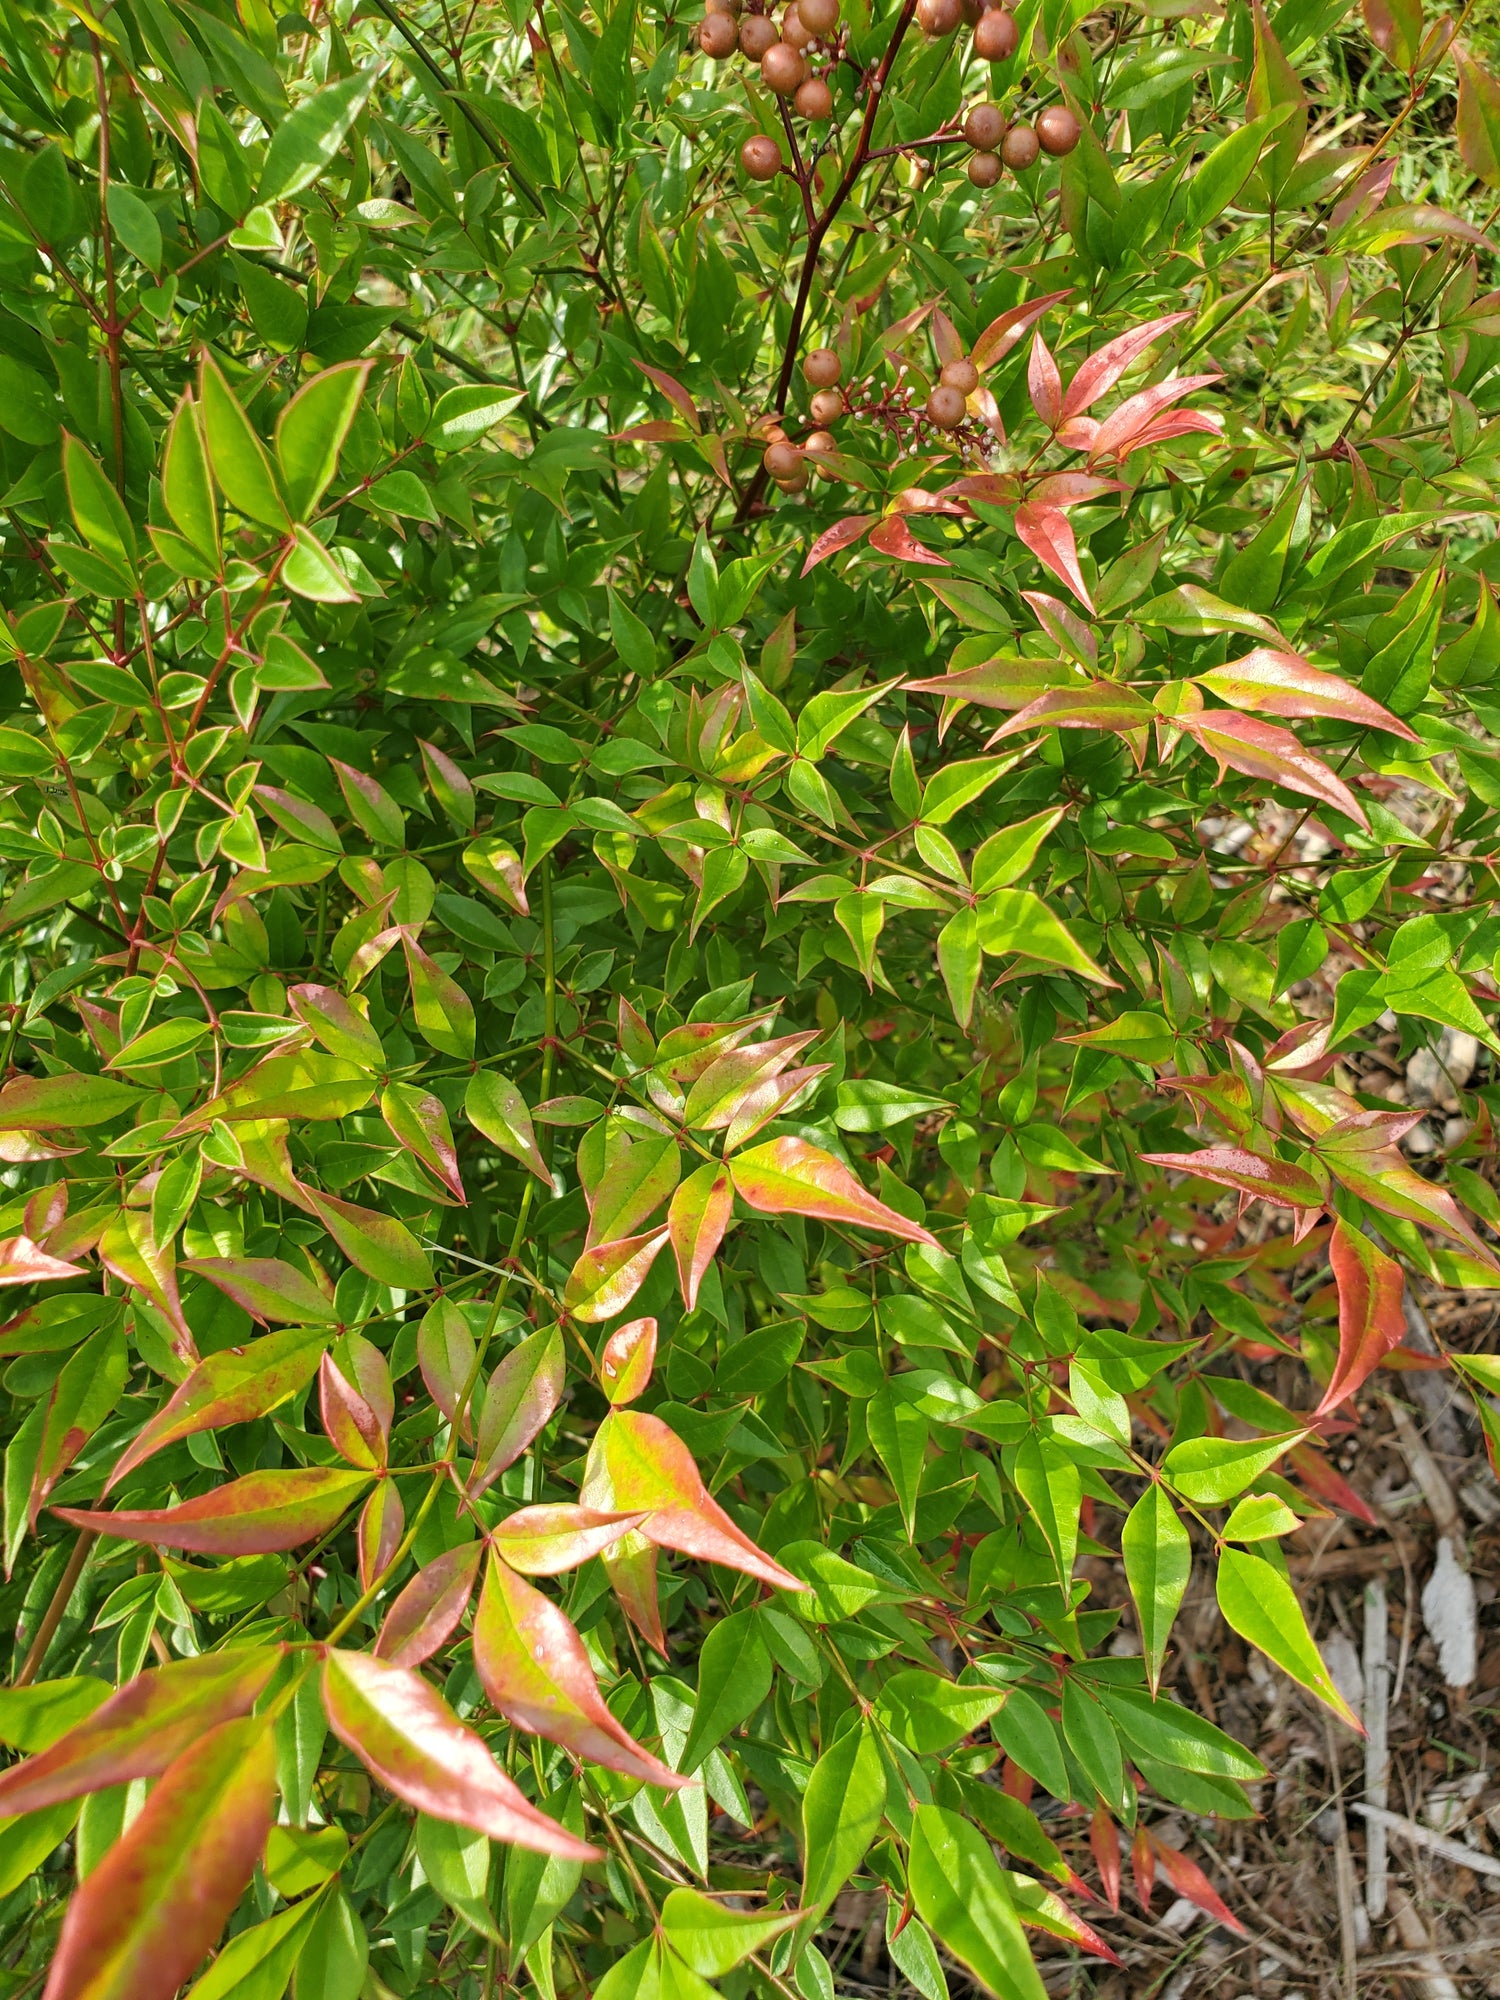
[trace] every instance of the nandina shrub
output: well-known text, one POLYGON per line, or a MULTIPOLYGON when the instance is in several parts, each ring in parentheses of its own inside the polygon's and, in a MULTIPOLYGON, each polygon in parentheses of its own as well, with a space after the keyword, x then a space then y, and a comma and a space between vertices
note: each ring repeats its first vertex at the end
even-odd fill
POLYGON ((896 1982, 1037 1996, 1033 1947, 1105 1957, 1121 1862, 1237 1924, 1213 1829, 1255 1812, 1262 1764, 1178 1696, 1174 1620, 1195 1573, 1233 1631, 1355 1727, 1307 1629, 1281 1538, 1362 1498, 1356 1427, 1376 1368, 1413 1363, 1403 1288, 1495 1284, 1492 1147, 1499 620, 1492 591, 1500 313, 1485 225, 1500 175, 1500 81, 1421 0, 1286 0, 1277 8, 800 0, 785 13, 609 8, 119 0, 96 11, 0 6, 0 353, 3 958, 4 1547, 12 1686, 0 1695, 0 1946, 12 1994, 383 1995, 832 1995, 846 1884, 874 1900, 896 1982), (1160 1828, 1173 1809, 1203 1829, 1195 1860, 1160 1828))

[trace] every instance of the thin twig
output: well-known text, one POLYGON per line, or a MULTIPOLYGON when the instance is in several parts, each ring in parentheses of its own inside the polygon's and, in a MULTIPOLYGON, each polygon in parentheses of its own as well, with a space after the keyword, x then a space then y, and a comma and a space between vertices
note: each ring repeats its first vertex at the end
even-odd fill
POLYGON ((98 1537, 94 1530, 80 1530, 71 1556, 16 1678, 16 1687, 26 1686, 33 1680, 44 1661, 47 1651, 70 1602, 91 1550, 98 1537))

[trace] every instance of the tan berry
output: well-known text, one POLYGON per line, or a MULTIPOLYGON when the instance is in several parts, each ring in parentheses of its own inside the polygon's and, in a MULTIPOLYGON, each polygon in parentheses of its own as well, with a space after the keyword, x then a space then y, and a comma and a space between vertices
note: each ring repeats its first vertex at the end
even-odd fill
POLYGON ((1037 119, 1036 132, 1041 149, 1055 157, 1069 155, 1078 144, 1081 133, 1080 122, 1071 109, 1062 105, 1053 105, 1044 110, 1037 119))
POLYGON ((763 465, 768 474, 777 481, 793 478, 803 467, 802 455, 799 448, 782 438, 773 442, 767 448, 763 457, 763 465))
POLYGON ((810 78, 800 86, 795 95, 794 106, 799 115, 811 121, 825 121, 833 115, 833 96, 828 84, 822 78, 810 78))
POLYGON ((816 424, 825 425, 834 421, 843 414, 844 406, 842 392, 835 388, 818 390, 809 400, 809 411, 816 424))
POLYGON ((743 53, 752 60, 759 61, 770 47, 780 39, 776 25, 763 14, 751 14, 741 20, 739 31, 739 45, 743 53))
POLYGON ((780 96, 792 96, 806 79, 806 64, 802 55, 788 44, 778 41, 767 50, 761 61, 761 78, 768 90, 780 96))
POLYGON ((780 32, 781 40, 800 52, 806 49, 814 37, 801 18, 799 8, 793 6, 786 9, 783 15, 780 32))
POLYGON ((811 452, 834 452, 837 448, 836 441, 832 433, 825 429, 812 431, 804 441, 804 450, 811 452))
POLYGON ((1008 59, 1015 51, 1019 40, 1019 32, 1014 17, 1004 8, 986 10, 975 27, 973 44, 976 55, 986 61, 1000 61, 1008 59))
POLYGON ((1001 144, 1001 156, 1005 165, 1016 171, 1024 171, 1034 165, 1039 153, 1039 143, 1036 132, 1030 126, 1017 125, 1010 128, 1001 144))
POLYGON ((799 458, 795 472, 784 478, 777 479, 775 483, 784 493, 796 493, 804 490, 808 483, 809 475, 808 465, 799 458))
POLYGON ((965 397, 973 393, 979 385, 979 372, 973 361, 966 357, 961 357, 943 364, 940 374, 940 385, 956 390, 965 397))
POLYGON ((840 0, 798 0, 798 12, 805 27, 818 37, 825 40, 831 37, 838 27, 840 15, 840 0))
POLYGON ((763 182, 773 179, 782 169, 783 162, 780 145, 774 138, 763 134, 755 134, 744 142, 740 156, 743 169, 752 180, 763 182))
POLYGON ((936 426, 944 430, 953 430, 963 422, 966 412, 965 397, 956 389, 939 384, 930 394, 925 405, 927 418, 936 426))
POLYGON ((917 0, 916 18, 923 31, 931 37, 942 37, 953 33, 958 26, 962 16, 961 0, 917 0))
POLYGON ((998 153, 983 151, 971 154, 967 167, 968 177, 973 185, 980 188, 990 188, 996 184, 1001 174, 1001 163, 998 153))
POLYGON ((698 28, 697 37, 700 50, 714 60, 723 60, 733 54, 738 44, 737 26, 732 16, 722 13, 708 14, 698 28))
POLYGON ((811 350, 805 357, 803 363, 804 377, 811 386, 818 389, 830 388, 839 382, 842 370, 840 358, 834 350, 824 347, 811 350))
POLYGON ((964 122, 963 135, 967 142, 978 151, 993 152, 998 146, 1005 133, 1007 121, 996 105, 982 102, 971 109, 964 122))

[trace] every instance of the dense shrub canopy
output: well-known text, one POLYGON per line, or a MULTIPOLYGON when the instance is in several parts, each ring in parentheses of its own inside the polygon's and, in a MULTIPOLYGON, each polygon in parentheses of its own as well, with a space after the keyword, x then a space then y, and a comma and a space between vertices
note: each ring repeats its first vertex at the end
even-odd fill
POLYGON ((1500 293, 1491 289, 1500 96, 1477 26, 1402 0, 1019 2, 972 23, 953 0, 809 0, 758 68, 731 18, 635 0, 289 7, 253 0, 0 1, 0 965, 5 1607, 16 1645, 1 1715, 0 1951, 14 1994, 239 1995, 830 1996, 839 1893, 879 1897, 890 1963, 913 1992, 1041 1993, 1032 1951, 1104 1953, 1078 1874, 1118 1893, 1120 1851, 1214 1914, 1213 1825, 1253 1814, 1263 1765, 1177 1696, 1173 1624, 1192 1578, 1244 1641, 1352 1725, 1299 1607, 1281 1539, 1315 1515, 1363 1509, 1351 1444, 1375 1368, 1413 1362, 1403 1288, 1497 1283, 1492 1155, 1500 634, 1494 591, 1500 293), (1091 1602, 1090 1561, 1120 1552, 1130 1603, 1091 1602), (1158 1828, 1169 1809, 1207 1830, 1196 1862, 1158 1828))

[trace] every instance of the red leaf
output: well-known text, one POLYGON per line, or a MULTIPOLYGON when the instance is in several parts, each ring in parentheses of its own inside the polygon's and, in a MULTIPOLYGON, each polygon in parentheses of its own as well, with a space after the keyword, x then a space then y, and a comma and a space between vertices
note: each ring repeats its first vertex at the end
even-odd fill
POLYGON ((1288 1462, 1297 1470, 1304 1486, 1316 1502, 1337 1508, 1372 1527, 1382 1526, 1381 1519, 1359 1493, 1310 1445, 1305 1443, 1294 1447, 1287 1454, 1288 1462))
POLYGON ((801 1138, 784 1136, 738 1156, 729 1166, 736 1191, 751 1207, 768 1214, 793 1213, 821 1220, 880 1230, 905 1241, 938 1247, 930 1232, 867 1193, 851 1171, 829 1153, 801 1138))
POLYGON ((733 1190, 727 1169, 712 1161, 697 1169, 675 1191, 669 1208, 667 1222, 683 1300, 690 1312, 696 1305, 699 1287, 711 1264, 731 1220, 733 1209, 733 1190))
POLYGON ((1248 1936, 1245 1926, 1233 1915, 1201 1870, 1185 1854, 1150 1835, 1152 1846, 1162 1869, 1175 1890, 1220 1924, 1242 1936, 1248 1936))
POLYGON ((443 1552, 422 1568, 394 1601, 384 1621, 374 1649, 376 1654, 406 1668, 415 1668, 443 1646, 457 1628, 470 1599, 485 1544, 476 1539, 443 1552))
POLYGON ((605 1417, 593 1439, 579 1496, 581 1504, 603 1511, 644 1512, 638 1532, 658 1546, 741 1571, 781 1589, 802 1589, 799 1580, 754 1545, 710 1496, 688 1448, 661 1419, 634 1410, 618 1410, 605 1417))
POLYGON ((1357 799, 1339 777, 1290 732, 1246 715, 1206 710, 1197 714, 1181 713, 1173 718, 1174 724, 1188 734, 1218 762, 1220 779, 1228 768, 1308 796, 1339 811, 1367 831, 1367 820, 1357 799))
POLYGON ((126 1540, 205 1553, 234 1556, 285 1551, 329 1532, 369 1483, 369 1474, 332 1468, 313 1467, 252 1473, 169 1509, 108 1512, 56 1507, 53 1511, 77 1527, 126 1540))
POLYGON ((1163 332, 1195 316, 1190 309, 1148 322, 1110 341, 1082 363, 1072 378, 1063 401, 1062 414, 1070 418, 1087 409, 1122 377, 1133 363, 1163 332))
POLYGON ((265 1646, 204 1655, 140 1674, 111 1695, 87 1718, 44 1751, 0 1774, 0 1814, 15 1816, 133 1779, 157 1777, 211 1726, 248 1714, 282 1658, 282 1647, 265 1646))
POLYGON ((118 1460, 104 1489, 105 1495, 130 1471, 166 1446, 196 1433, 253 1420, 268 1413, 300 1390, 317 1371, 320 1355, 331 1335, 299 1327, 272 1334, 241 1349, 222 1349, 199 1364, 156 1416, 150 1419, 118 1460))
POLYGON ((1120 1904, 1121 1858, 1117 1828, 1106 1808, 1101 1805, 1096 1807, 1091 1817, 1089 1838, 1106 1898, 1112 1911, 1118 1912, 1120 1904))
POLYGON ((982 372, 994 366, 1051 307, 1070 296, 1068 290, 1062 290, 1008 309, 989 324, 975 342, 971 355, 974 365, 982 372))
POLYGON ((609 1337, 600 1355, 599 1372, 607 1400, 613 1405, 628 1403, 637 1399, 649 1385, 656 1352, 658 1325, 654 1316, 630 1321, 609 1337))
POLYGON ((493 1530, 489 1540, 508 1568, 526 1577, 559 1575, 614 1547, 643 1517, 639 1514, 608 1513, 569 1502, 531 1506, 517 1511, 493 1530))
POLYGON ((1238 1147, 1210 1148, 1194 1153, 1141 1154, 1141 1161, 1192 1175, 1289 1208, 1317 1208, 1323 1206, 1326 1192, 1308 1171, 1289 1162, 1266 1159, 1238 1147))
POLYGON ((674 1789, 689 1783, 636 1743, 605 1705, 580 1635, 560 1607, 523 1580, 492 1551, 474 1624, 473 1653, 478 1675, 494 1708, 520 1727, 627 1776, 674 1789))
POLYGON ((185 1260, 179 1268, 206 1279, 261 1323, 282 1322, 298 1325, 332 1325, 338 1320, 334 1307, 309 1276, 292 1264, 273 1258, 237 1259, 216 1257, 185 1260))
POLYGON ((1056 362, 1041 333, 1034 332, 1028 367, 1028 391, 1035 411, 1043 423, 1055 431, 1063 412, 1060 373, 1056 362))
POLYGON ((1100 425, 1089 447, 1090 460, 1111 455, 1125 456, 1132 447, 1130 441, 1144 432, 1153 419, 1184 396, 1221 379, 1217 372, 1173 379, 1150 387, 1127 399, 1100 425))
POLYGON ((271 1824, 275 1779, 274 1734, 267 1718, 227 1722, 203 1735, 169 1766, 138 1816, 76 1891, 67 1911, 50 1969, 44 2000, 170 2000, 206 1954, 250 1881, 271 1824))
POLYGON ((1145 1825, 1139 1824, 1136 1830, 1131 1849, 1131 1860, 1136 1898, 1143 1912, 1149 1917, 1156 1870, 1156 1860, 1145 1825))
POLYGON ((580 1841, 530 1804, 497 1764, 479 1736, 462 1724, 436 1691, 404 1666, 358 1653, 329 1649, 325 1658, 322 1687, 325 1711, 333 1733, 365 1763, 375 1777, 402 1801, 431 1816, 470 1827, 497 1840, 574 1861, 598 1859, 600 1851, 580 1841))
POLYGON ((1446 1188, 1423 1179, 1408 1163, 1391 1141, 1420 1121, 1421 1113, 1381 1114, 1361 1111, 1347 1116, 1328 1128, 1316 1142, 1317 1153, 1337 1179, 1365 1202, 1385 1212, 1437 1230, 1455 1239, 1491 1271, 1500 1272, 1500 1261, 1466 1221, 1446 1188))
POLYGON ((1090 473, 1060 472, 1049 474, 1037 481, 1030 491, 1030 498, 1060 508, 1086 503, 1107 493, 1125 491, 1124 482, 1090 473))
POLYGON ((324 1428, 335 1448, 348 1463, 366 1469, 382 1466, 386 1458, 386 1439, 376 1414, 365 1399, 344 1376, 331 1356, 325 1352, 320 1365, 320 1412, 324 1428))
POLYGON ((893 513, 884 517, 871 531, 869 539, 870 546, 895 559, 933 566, 952 566, 947 558, 928 549, 913 537, 902 514, 893 513))
POLYGON ((1147 728, 1155 712, 1129 687, 1109 681, 1095 681, 1046 690, 1005 721, 990 737, 991 744, 1038 726, 1108 730, 1128 736, 1147 728))
POLYGON ((1334 674, 1314 667, 1299 655, 1261 646, 1242 658, 1199 675, 1196 681, 1235 708, 1294 718, 1325 716, 1375 728, 1414 742, 1419 740, 1415 732, 1373 699, 1334 674))
POLYGON ((693 399, 685 387, 668 373, 649 364, 636 357, 631 357, 634 363, 667 397, 679 411, 694 433, 700 432, 702 427, 693 399))
POLYGON ((1014 525, 1018 538, 1052 574, 1057 575, 1092 612, 1092 601, 1078 564, 1076 539, 1065 514, 1047 503, 1027 502, 1016 510, 1014 525))
POLYGON ((867 514, 857 516, 845 517, 821 533, 812 543, 800 574, 804 576, 827 559, 858 540, 881 517, 867 514))
POLYGON ((1403 1341, 1406 1331, 1403 1309, 1404 1275, 1399 1264, 1379 1250, 1363 1233, 1336 1216, 1328 1251, 1339 1295, 1339 1350, 1334 1372, 1316 1412, 1322 1416, 1353 1395, 1391 1349, 1403 1341))
POLYGON ((25 1234, 0 1241, 0 1286, 52 1281, 86 1275, 81 1268, 49 1255, 41 1249, 25 1234))

